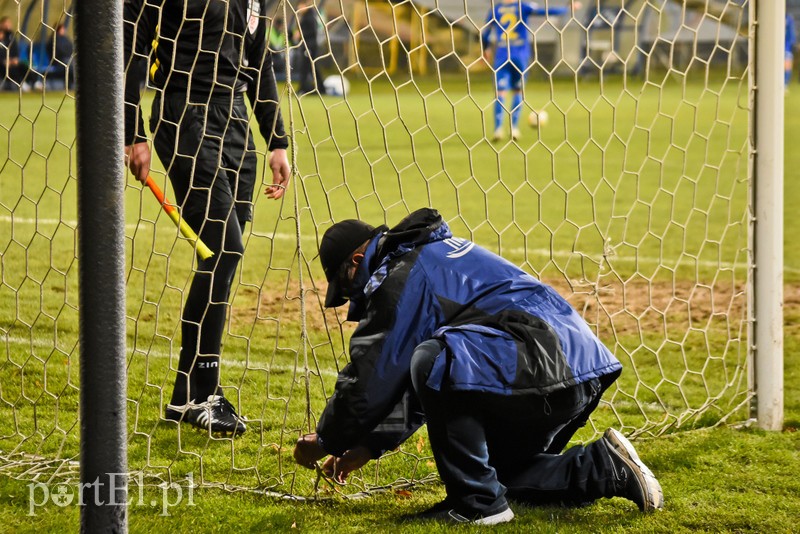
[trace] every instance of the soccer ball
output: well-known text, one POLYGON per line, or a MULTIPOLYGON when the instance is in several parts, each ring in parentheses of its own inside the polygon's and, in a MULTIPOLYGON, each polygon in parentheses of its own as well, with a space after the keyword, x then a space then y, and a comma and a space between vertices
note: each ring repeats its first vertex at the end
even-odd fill
POLYGON ((336 75, 327 76, 323 82, 324 89, 327 95, 340 96, 345 97, 349 91, 350 85, 348 80, 344 76, 336 75))
POLYGON ((532 111, 528 117, 528 122, 531 127, 536 128, 546 125, 549 117, 547 111, 532 111))

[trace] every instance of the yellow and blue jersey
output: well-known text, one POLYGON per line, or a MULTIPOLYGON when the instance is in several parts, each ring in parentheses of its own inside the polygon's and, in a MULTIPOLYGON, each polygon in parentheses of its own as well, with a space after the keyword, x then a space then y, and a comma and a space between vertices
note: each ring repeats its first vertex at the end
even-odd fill
POLYGON ((568 8, 563 6, 559 7, 542 8, 533 3, 519 0, 496 0, 488 13, 481 37, 484 48, 496 43, 495 66, 499 67, 511 61, 519 66, 528 64, 530 58, 533 33, 528 21, 531 16, 563 15, 568 13, 568 8))

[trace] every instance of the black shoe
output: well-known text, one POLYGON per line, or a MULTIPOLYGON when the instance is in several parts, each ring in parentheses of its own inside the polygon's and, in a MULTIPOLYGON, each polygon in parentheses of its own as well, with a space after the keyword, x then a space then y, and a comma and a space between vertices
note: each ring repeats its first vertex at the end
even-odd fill
POLYGON ((440 512, 447 511, 453 508, 454 504, 450 502, 446 497, 445 499, 435 504, 429 508, 421 512, 406 515, 403 519, 410 520, 423 520, 427 519, 431 516, 439 514, 440 512))
POLYGON ((628 499, 636 503, 640 510, 646 512, 660 510, 664 507, 664 500, 662 488, 652 472, 640 459, 633 446, 621 433, 614 429, 608 429, 601 438, 606 445, 614 467, 617 495, 628 499))
POLYGON ((243 419, 237 414, 233 406, 223 395, 210 395, 206 401, 201 403, 190 403, 183 406, 168 404, 165 410, 165 418, 169 420, 187 423, 215 434, 219 433, 224 434, 240 435, 246 431, 246 426, 243 419))
POLYGON ((424 511, 404 517, 405 521, 439 521, 449 523, 459 523, 481 525, 494 525, 511 521, 514 517, 513 511, 506 505, 498 511, 487 515, 477 513, 465 515, 456 511, 451 503, 446 499, 424 511))

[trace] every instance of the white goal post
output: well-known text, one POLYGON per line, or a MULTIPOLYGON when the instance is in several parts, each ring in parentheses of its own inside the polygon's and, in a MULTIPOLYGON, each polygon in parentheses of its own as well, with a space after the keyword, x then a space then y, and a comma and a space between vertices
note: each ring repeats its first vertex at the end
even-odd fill
POLYGON ((753 297, 754 315, 753 349, 755 381, 756 417, 761 428, 769 430, 781 430, 783 426, 783 273, 784 259, 783 248, 784 134, 784 105, 783 62, 785 18, 785 3, 759 0, 750 7, 756 23, 752 27, 755 34, 754 42, 755 69, 753 152, 754 163, 753 180, 753 247, 755 256, 753 297))

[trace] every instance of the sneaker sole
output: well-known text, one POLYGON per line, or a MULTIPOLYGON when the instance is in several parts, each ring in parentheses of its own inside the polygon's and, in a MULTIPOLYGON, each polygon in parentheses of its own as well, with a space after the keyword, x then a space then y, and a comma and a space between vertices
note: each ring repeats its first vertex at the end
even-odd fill
POLYGON ((472 524, 481 525, 494 525, 509 522, 514 518, 514 514, 510 507, 497 514, 491 516, 485 517, 471 521, 472 524))
POLYGON ((226 436, 232 433, 235 437, 245 433, 248 427, 243 424, 241 429, 233 428, 214 428, 214 424, 209 422, 207 413, 204 409, 191 424, 206 432, 211 432, 212 435, 221 435, 226 436))
POLYGON ((211 429, 207 426, 203 426, 197 423, 184 420, 183 422, 191 426, 199 433, 216 437, 238 437, 242 435, 246 432, 246 428, 238 431, 233 430, 215 429, 211 429))
POLYGON ((604 433, 604 438, 611 447, 611 450, 624 462, 629 466, 636 475, 637 480, 642 488, 645 498, 645 502, 642 511, 647 512, 659 510, 663 509, 664 503, 663 491, 658 481, 652 472, 641 460, 629 440, 623 436, 620 432, 614 429, 609 429, 604 433))
POLYGON ((456 524, 487 525, 494 525, 509 522, 515 517, 513 511, 509 508, 490 516, 471 519, 457 512, 453 509, 448 509, 444 501, 423 512, 408 515, 401 517, 400 521, 404 523, 409 522, 425 522, 432 521, 456 524))

